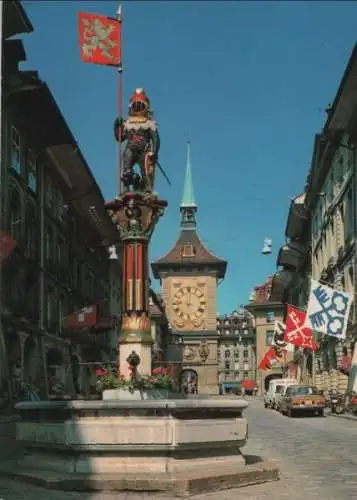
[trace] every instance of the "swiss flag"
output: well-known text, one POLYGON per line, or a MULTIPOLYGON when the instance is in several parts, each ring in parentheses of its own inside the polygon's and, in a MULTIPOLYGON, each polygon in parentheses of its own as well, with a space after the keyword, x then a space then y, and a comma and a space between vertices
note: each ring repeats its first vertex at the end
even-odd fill
POLYGON ((97 322, 97 305, 93 305, 91 306, 83 308, 77 312, 71 314, 67 316, 66 323, 66 327, 70 329, 87 328, 95 326, 97 322))
POLYGON ((311 327, 307 325, 306 321, 307 317, 306 312, 300 310, 292 306, 288 305, 287 308, 287 313, 286 326, 284 340, 299 347, 312 349, 314 351, 318 349, 318 344, 313 338, 313 331, 311 327))
POLYGON ((0 232, 0 263, 8 257, 15 248, 16 246, 16 242, 8 233, 1 231, 0 232))

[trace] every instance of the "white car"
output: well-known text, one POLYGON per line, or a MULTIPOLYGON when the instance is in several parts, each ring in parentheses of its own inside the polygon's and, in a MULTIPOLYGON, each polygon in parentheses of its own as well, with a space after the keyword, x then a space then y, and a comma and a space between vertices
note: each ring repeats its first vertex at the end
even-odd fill
POLYGON ((286 379, 278 378, 270 381, 268 389, 264 396, 264 407, 267 408, 277 409, 279 405, 279 402, 286 388, 291 385, 297 385, 297 381, 294 379, 286 379))

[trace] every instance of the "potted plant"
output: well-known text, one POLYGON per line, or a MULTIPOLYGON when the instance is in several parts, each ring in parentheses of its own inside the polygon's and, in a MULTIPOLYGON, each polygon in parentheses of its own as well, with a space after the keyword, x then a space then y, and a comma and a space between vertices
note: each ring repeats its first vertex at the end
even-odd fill
POLYGON ((112 368, 101 368, 96 371, 97 379, 96 389, 103 394, 103 399, 162 399, 166 399, 173 390, 174 384, 174 380, 171 375, 170 370, 164 367, 158 367, 153 369, 150 375, 142 375, 138 373, 137 368, 140 362, 139 356, 133 352, 127 359, 129 366, 130 376, 126 377, 122 374, 117 375, 112 368))

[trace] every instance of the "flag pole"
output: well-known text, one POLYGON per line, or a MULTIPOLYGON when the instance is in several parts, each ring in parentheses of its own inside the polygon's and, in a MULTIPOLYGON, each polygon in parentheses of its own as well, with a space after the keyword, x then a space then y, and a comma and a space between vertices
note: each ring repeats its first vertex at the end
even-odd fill
MULTIPOLYGON (((120 46, 119 48, 120 52, 119 56, 118 75, 118 116, 121 117, 123 116, 123 77, 122 54, 122 33, 120 33, 120 46)), ((118 154, 119 158, 118 159, 118 182, 119 196, 122 191, 122 164, 123 160, 122 155, 122 144, 121 129, 119 129, 118 154)), ((117 18, 120 24, 120 31, 122 26, 122 6, 120 3, 117 10, 117 18)))

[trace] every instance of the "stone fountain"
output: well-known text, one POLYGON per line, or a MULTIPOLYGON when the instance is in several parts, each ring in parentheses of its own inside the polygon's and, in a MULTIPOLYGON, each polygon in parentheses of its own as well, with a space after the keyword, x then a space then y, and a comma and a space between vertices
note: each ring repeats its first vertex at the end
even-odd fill
MULTIPOLYGON (((19 403, 16 407, 21 419, 17 425, 17 439, 24 447, 27 453, 14 463, 3 464, 0 473, 55 489, 87 491, 103 490, 151 492, 156 495, 161 491, 173 496, 182 496, 278 479, 278 470, 264 462, 248 464, 240 451, 248 439, 248 426, 243 414, 248 402, 237 398, 209 397, 186 398, 173 395, 165 399, 130 399, 129 395, 116 390, 105 393, 102 401, 48 401, 19 403)), ((145 147, 145 157, 140 157, 142 177, 133 173, 133 166, 128 159, 132 159, 130 130, 140 135, 140 123, 145 124, 143 137, 147 137, 147 130, 156 130, 149 115, 117 122, 117 127, 125 127, 117 135, 128 139, 124 156, 124 193, 106 205, 108 212, 118 228, 123 246, 123 309, 119 348, 118 370, 127 378, 130 374, 128 359, 133 352, 141 362, 136 362, 137 372, 142 375, 151 374, 151 355, 152 341, 149 314, 149 270, 148 248, 151 235, 167 204, 153 192, 153 179, 158 150, 145 147)), ((145 95, 141 95, 143 107, 147 106, 145 95)), ((141 101, 137 95, 132 103, 141 101)))

